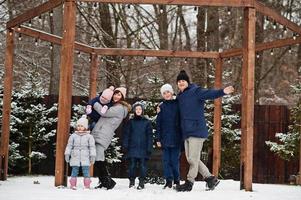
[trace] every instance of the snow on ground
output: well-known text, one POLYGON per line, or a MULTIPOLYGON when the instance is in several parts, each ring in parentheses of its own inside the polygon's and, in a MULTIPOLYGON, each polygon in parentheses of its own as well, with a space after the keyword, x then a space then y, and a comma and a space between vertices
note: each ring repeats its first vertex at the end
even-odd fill
MULTIPOLYGON (((196 199, 207 200, 277 200, 301 200, 301 186, 262 184, 253 184, 253 192, 247 192, 239 190, 239 182, 231 180, 222 180, 218 186, 214 191, 205 191, 205 182, 196 182, 192 191, 190 192, 177 192, 171 189, 163 190, 161 185, 155 185, 147 184, 145 189, 139 191, 133 188, 128 189, 128 179, 114 179, 117 183, 114 189, 110 190, 101 189, 95 190, 83 189, 82 177, 78 179, 78 190, 65 189, 61 189, 54 187, 54 176, 26 176, 22 177, 11 177, 6 181, 0 181, 0 200, 72 200, 142 200, 182 200, 187 199, 192 200, 196 199), (34 181, 39 181, 41 184, 33 184, 34 181)), ((92 184, 93 186, 97 183, 97 179, 95 177, 92 184)))

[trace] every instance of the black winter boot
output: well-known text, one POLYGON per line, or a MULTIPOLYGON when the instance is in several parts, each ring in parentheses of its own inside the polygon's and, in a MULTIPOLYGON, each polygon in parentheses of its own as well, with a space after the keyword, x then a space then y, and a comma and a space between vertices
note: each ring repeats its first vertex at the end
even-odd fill
POLYGON ((110 176, 106 176, 108 177, 105 177, 105 179, 103 183, 103 187, 104 187, 108 190, 113 189, 116 184, 116 183, 110 176))
POLYGON ((180 192, 191 191, 193 187, 193 183, 188 180, 186 180, 184 184, 178 185, 176 188, 177 191, 180 192))
POLYGON ((164 189, 168 188, 172 188, 172 181, 168 180, 167 180, 163 188, 164 189))
POLYGON ((214 190, 217 185, 218 185, 220 181, 214 176, 210 176, 204 179, 206 182, 206 186, 208 189, 209 190, 214 190))
POLYGON ((129 183, 129 188, 130 188, 134 187, 135 183, 135 178, 129 178, 130 182, 129 183))
POLYGON ((144 187, 144 178, 139 178, 139 183, 137 189, 139 190, 144 189, 145 185, 144 187))

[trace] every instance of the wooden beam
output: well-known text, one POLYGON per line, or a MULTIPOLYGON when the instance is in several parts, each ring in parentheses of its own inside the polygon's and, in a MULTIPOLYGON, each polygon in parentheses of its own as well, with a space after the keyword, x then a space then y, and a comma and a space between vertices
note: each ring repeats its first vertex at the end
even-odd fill
POLYGON ((7 28, 12 28, 21 24, 34 18, 35 17, 40 15, 57 7, 62 4, 63 4, 64 0, 50 0, 36 7, 29 10, 13 19, 7 22, 7 28))
POLYGON ((244 187, 246 191, 252 191, 253 155, 253 146, 254 112, 254 89, 255 67, 255 42, 256 16, 256 12, 254 8, 244 8, 244 22, 243 57, 242 83, 242 135, 243 137, 242 142, 243 150, 242 154, 243 154, 244 183, 244 187))
POLYGON ((104 56, 137 56, 158 57, 170 57, 191 58, 210 58, 214 59, 219 58, 219 53, 217 52, 205 52, 187 51, 183 51, 163 50, 152 50, 148 49, 144 50, 138 49, 132 49, 112 48, 95 48, 94 51, 96 54, 104 56))
MULTIPOLYGON (((299 36, 295 38, 297 39, 290 38, 284 39, 280 39, 275 41, 258 44, 256 44, 256 52, 270 49, 277 48, 299 44, 301 44, 301 36, 299 36)), ((231 49, 223 51, 225 52, 220 53, 220 56, 223 58, 228 58, 233 57, 242 56, 243 50, 242 48, 238 48, 234 49, 231 49)))
POLYGON ((108 3, 112 3, 133 4, 148 4, 169 5, 177 5, 196 6, 219 6, 240 7, 254 7, 254 1, 252 0, 230 0, 224 1, 226 0, 79 0, 82 2, 91 2, 108 3))
POLYGON ((7 30, 6 44, 5 59, 5 70, 3 86, 4 86, 3 97, 2 131, 1 135, 0 156, 0 180, 6 180, 7 178, 8 166, 8 152, 9 148, 10 126, 10 120, 11 106, 11 102, 13 83, 13 69, 14 47, 14 32, 12 31, 7 30))
MULTIPOLYGON (((222 106, 222 102, 221 98, 214 100, 214 126, 213 145, 213 169, 212 171, 215 176, 218 177, 220 167, 221 159, 221 124, 222 106)), ((221 58, 215 60, 215 81, 214 86, 217 90, 218 89, 222 88, 222 66, 223 62, 221 58)))
POLYGON ((63 36, 61 53, 60 72, 59 98, 57 134, 56 145, 56 152, 55 175, 55 186, 66 185, 66 178, 64 175, 65 167, 64 169, 65 162, 64 157, 64 153, 69 133, 71 113, 72 89, 72 79, 74 59, 75 26, 76 14, 76 3, 73 1, 67 1, 64 6, 63 27, 63 36))
POLYGON ((284 26, 296 33, 301 34, 301 27, 297 25, 299 24, 294 23, 286 18, 282 16, 278 13, 272 9, 264 5, 263 3, 259 2, 257 0, 255 1, 255 5, 256 11, 257 11, 261 13, 266 16, 267 16, 272 19, 276 22, 283 25, 284 26))
POLYGON ((98 59, 98 55, 94 54, 91 54, 91 58, 90 75, 90 81, 89 94, 89 98, 91 99, 95 97, 96 97, 97 93, 97 84, 98 68, 98 63, 99 65, 98 59))
MULTIPOLYGON (((52 43, 57 45, 61 45, 62 41, 62 37, 58 36, 42 31, 32 28, 24 26, 19 27, 21 28, 14 28, 15 31, 22 34, 38 39, 52 43)), ((85 44, 79 42, 75 42, 75 49, 82 52, 87 53, 89 54, 93 52, 93 48, 85 44)))

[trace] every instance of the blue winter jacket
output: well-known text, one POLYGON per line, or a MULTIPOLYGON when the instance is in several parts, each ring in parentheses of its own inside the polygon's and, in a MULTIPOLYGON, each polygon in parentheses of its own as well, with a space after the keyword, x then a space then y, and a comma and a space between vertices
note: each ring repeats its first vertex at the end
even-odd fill
POLYGON ((137 117, 135 116, 134 118, 129 120, 124 131, 122 140, 123 146, 123 147, 126 151, 126 158, 144 158, 149 159, 152 150, 153 142, 153 138, 151 121, 147 119, 144 117, 137 117))
POLYGON ((182 138, 181 137, 180 122, 180 118, 178 100, 164 100, 162 104, 160 106, 160 111, 157 116, 156 123, 156 138, 161 144, 163 148, 166 147, 180 147, 181 142, 182 138))
MULTIPOLYGON (((103 105, 100 101, 99 99, 102 93, 102 91, 98 96, 90 100, 89 99, 88 105, 91 105, 92 107, 92 112, 86 116, 89 116, 92 120, 93 122, 97 123, 97 122, 101 116, 100 115, 93 107, 96 102, 100 103, 103 107, 103 105)), ((108 108, 112 107, 112 102, 108 103, 110 104, 105 104, 109 107, 108 108)))
POLYGON ((179 93, 177 97, 179 104, 181 123, 182 136, 184 140, 189 137, 208 138, 208 130, 206 124, 204 113, 204 108, 205 100, 211 99, 215 99, 221 97, 225 94, 222 89, 218 90, 212 89, 205 89, 198 86, 194 84, 190 84, 184 91, 179 93))

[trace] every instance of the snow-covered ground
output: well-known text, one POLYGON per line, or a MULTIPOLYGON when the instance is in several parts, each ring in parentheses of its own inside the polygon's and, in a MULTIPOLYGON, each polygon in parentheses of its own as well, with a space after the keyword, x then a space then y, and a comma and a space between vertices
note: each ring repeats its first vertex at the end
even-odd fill
MULTIPOLYGON (((171 189, 165 190, 162 189, 162 185, 156 185, 146 184, 146 188, 144 190, 128 189, 128 179, 113 179, 118 182, 114 189, 110 190, 101 189, 95 190, 89 190, 83 189, 82 178, 79 178, 78 190, 64 189, 59 189, 54 186, 54 177, 50 176, 34 176, 30 177, 10 177, 8 181, 0 182, 0 200, 118 200, 136 200, 182 200, 187 199, 192 200, 196 199, 201 200, 247 200, 251 199, 258 200, 301 200, 301 187, 298 186, 263 184, 253 184, 253 192, 239 191, 239 182, 230 180, 223 180, 214 191, 205 191, 205 182, 196 182, 192 191, 190 192, 177 192, 171 189), (41 184, 32 184, 37 180, 41 184)), ((97 183, 97 179, 93 179, 93 186, 97 183)))

